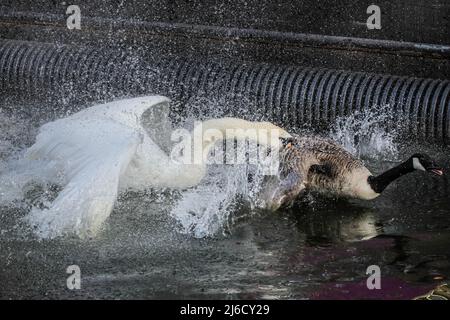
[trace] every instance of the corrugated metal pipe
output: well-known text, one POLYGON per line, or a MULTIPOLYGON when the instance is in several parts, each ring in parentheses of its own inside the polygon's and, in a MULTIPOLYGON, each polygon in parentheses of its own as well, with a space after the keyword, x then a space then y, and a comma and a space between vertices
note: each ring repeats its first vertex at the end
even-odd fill
POLYGON ((450 144, 450 81, 446 80, 417 78, 292 66, 233 62, 211 62, 177 59, 161 59, 125 50, 67 46, 22 41, 2 40, 0 44, 0 94, 16 92, 22 96, 39 96, 44 97, 66 95, 82 96, 92 100, 113 96, 155 93, 168 95, 176 101, 186 101, 196 96, 225 96, 230 99, 246 99, 253 102, 257 112, 281 124, 295 126, 309 125, 314 127, 332 123, 337 117, 377 106, 388 105, 393 111, 396 119, 415 137, 450 144))

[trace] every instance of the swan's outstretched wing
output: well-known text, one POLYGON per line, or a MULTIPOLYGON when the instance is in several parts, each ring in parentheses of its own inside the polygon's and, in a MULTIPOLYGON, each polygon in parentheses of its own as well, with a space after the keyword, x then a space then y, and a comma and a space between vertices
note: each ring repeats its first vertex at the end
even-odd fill
POLYGON ((147 133, 141 123, 143 113, 148 109, 162 102, 167 102, 168 98, 160 97, 143 97, 118 101, 107 104, 95 106, 68 117, 47 124, 42 127, 35 144, 25 152, 28 159, 36 159, 53 162, 55 167, 55 173, 63 176, 63 188, 59 195, 47 208, 42 210, 34 208, 27 217, 28 221, 37 228, 37 233, 44 237, 53 237, 68 233, 75 233, 81 236, 95 235, 106 218, 110 215, 117 196, 120 179, 132 160, 137 157, 137 149, 141 148, 144 138, 148 139, 147 133))
POLYGON ((40 134, 35 145, 29 149, 27 155, 31 158, 41 154, 41 159, 57 160, 56 165, 56 172, 61 172, 64 176, 66 183, 59 195, 50 205, 47 209, 42 210, 34 208, 26 218, 35 227, 38 234, 43 237, 50 238, 67 233, 75 233, 82 237, 96 234, 101 225, 110 214, 114 205, 118 192, 119 178, 132 159, 141 140, 139 133, 125 126, 110 121, 99 124, 102 128, 91 126, 85 126, 81 123, 77 125, 73 124, 65 128, 56 124, 47 127, 40 134))
POLYGON ((166 154, 170 154, 172 144, 171 139, 171 134, 173 130, 172 124, 172 120, 170 117, 170 113, 169 100, 164 100, 154 105, 143 112, 140 118, 140 123, 152 141, 166 154))

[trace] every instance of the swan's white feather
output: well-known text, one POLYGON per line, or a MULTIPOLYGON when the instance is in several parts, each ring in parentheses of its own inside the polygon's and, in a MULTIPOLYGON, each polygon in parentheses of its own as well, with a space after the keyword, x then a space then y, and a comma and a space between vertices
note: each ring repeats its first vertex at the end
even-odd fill
POLYGON ((91 144, 104 142, 102 150, 94 153, 94 148, 88 148, 76 156, 76 152, 81 150, 73 146, 69 147, 63 144, 58 144, 51 150, 52 154, 64 155, 70 157, 64 164, 66 174, 67 183, 56 199, 52 202, 49 208, 42 210, 35 208, 31 211, 27 218, 33 225, 37 226, 38 232, 42 237, 51 238, 66 233, 75 233, 82 237, 96 234, 102 224, 111 212, 117 196, 120 177, 135 154, 139 139, 135 132, 126 128, 121 125, 109 124, 108 128, 110 133, 116 138, 112 145, 104 136, 93 138, 91 144), (119 139, 119 133, 123 136, 119 139), (89 149, 93 152, 85 152, 89 149))
MULTIPOLYGON (((142 116, 146 110, 158 104, 169 101, 166 97, 153 96, 128 99, 91 107, 69 117, 52 122, 42 126, 34 144, 26 153, 27 158, 55 162, 54 174, 63 176, 63 189, 49 208, 42 210, 34 208, 27 218, 38 230, 43 237, 53 237, 69 232, 74 232, 81 236, 95 234, 104 220, 110 215, 119 190, 119 184, 123 188, 130 187, 120 180, 129 170, 131 174, 135 171, 138 182, 147 186, 153 186, 149 182, 159 185, 164 185, 164 181, 158 181, 158 176, 148 176, 152 171, 161 173, 167 163, 167 156, 149 136, 142 124, 142 116), (160 169, 151 167, 159 164, 160 169)), ((132 175, 127 181, 136 181, 132 175)), ((159 174, 160 178, 165 178, 164 174, 159 174)))
MULTIPOLYGON (((170 142, 171 123, 168 117, 168 99, 161 96, 148 96, 117 101, 91 107, 66 118, 51 122, 42 126, 34 144, 26 151, 26 158, 52 164, 54 177, 58 177, 57 181, 63 188, 55 200, 45 210, 34 208, 27 218, 37 228, 37 232, 44 237, 52 237, 74 232, 80 236, 95 235, 106 218, 110 215, 118 192, 129 188, 142 189, 153 187, 186 188, 197 185, 205 174, 207 164, 181 164, 171 160, 167 153, 167 147, 170 142)), ((268 122, 255 123, 235 118, 222 118, 203 121, 204 127, 218 128, 224 131, 228 128, 274 129, 279 130, 281 137, 290 137, 289 133, 268 122)), ((234 138, 243 139, 247 137, 241 133, 236 133, 234 138)), ((209 144, 206 148, 213 146, 209 144)))

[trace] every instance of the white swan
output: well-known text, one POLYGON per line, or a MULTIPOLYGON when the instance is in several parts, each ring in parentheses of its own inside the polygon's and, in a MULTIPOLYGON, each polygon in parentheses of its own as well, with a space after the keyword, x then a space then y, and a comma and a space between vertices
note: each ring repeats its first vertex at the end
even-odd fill
MULTIPOLYGON (((171 123, 165 111, 168 107, 169 99, 162 96, 146 96, 137 98, 121 100, 91 107, 68 117, 48 123, 41 127, 35 143, 26 152, 25 157, 30 160, 49 161, 55 169, 54 174, 63 177, 63 189, 49 207, 42 210, 34 208, 26 218, 32 224, 36 226, 39 235, 46 238, 51 238, 68 233, 74 233, 81 237, 94 236, 112 211, 118 193, 128 188, 142 189, 152 187, 186 188, 198 184, 205 174, 206 164, 182 164, 172 161, 165 150, 171 123)), ((212 128, 225 132, 226 129, 251 129, 278 130, 281 138, 291 137, 287 132, 268 122, 251 122, 234 118, 209 119, 202 122, 203 131, 212 128)), ((239 131, 231 138, 227 130, 227 138, 243 139, 248 137, 239 135, 239 131)), ((203 149, 209 149, 215 144, 209 141, 203 144, 203 149)))

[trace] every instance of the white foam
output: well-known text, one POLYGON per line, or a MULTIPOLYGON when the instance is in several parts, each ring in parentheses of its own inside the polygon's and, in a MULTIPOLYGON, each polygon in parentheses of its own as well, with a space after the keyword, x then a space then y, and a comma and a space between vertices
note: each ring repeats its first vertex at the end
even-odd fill
MULTIPOLYGON (((180 232, 201 238, 215 235, 228 229, 228 226, 237 210, 238 200, 242 199, 251 208, 259 207, 257 196, 263 177, 260 168, 248 165, 221 165, 210 169, 200 185, 180 192, 180 197, 171 209, 170 214, 177 222, 180 232), (253 176, 253 180, 249 183, 248 178, 249 171, 253 176)), ((15 137, 30 131, 30 125, 17 118, 9 118, 0 113, 0 189, 0 203, 4 205, 24 198, 24 190, 29 181, 46 187, 62 178, 54 174, 58 171, 54 163, 36 161, 24 163, 18 160, 22 151, 14 141, 15 137)), ((334 128, 330 133, 331 137, 341 144, 348 150, 358 156, 376 159, 389 160, 396 158, 398 153, 395 142, 396 132, 387 132, 383 127, 383 122, 388 121, 391 116, 388 105, 382 110, 358 112, 348 117, 339 118, 334 128)), ((246 214, 252 214, 252 210, 246 210, 246 214)))
POLYGON ((398 149, 394 139, 397 137, 397 131, 393 130, 387 131, 385 124, 392 121, 393 113, 388 105, 380 107, 374 107, 368 110, 357 112, 345 117, 339 117, 330 132, 330 137, 343 146, 346 150, 359 157, 379 160, 396 161, 398 156, 398 149))
POLYGON ((181 192, 181 196, 172 209, 170 214, 177 222, 181 233, 193 235, 195 237, 200 238, 212 236, 229 230, 229 226, 232 222, 237 210, 238 200, 245 204, 250 210, 246 210, 246 215, 251 215, 254 209, 264 205, 259 202, 258 195, 264 177, 262 173, 263 169, 258 166, 242 164, 241 165, 227 166, 222 165, 210 171, 200 185, 185 191, 181 192), (248 178, 250 173, 252 177, 250 182, 248 178))

